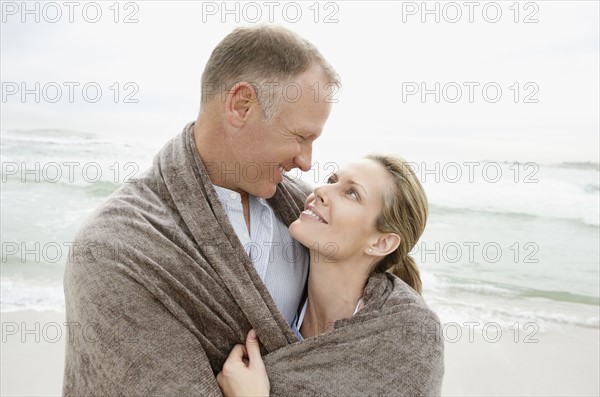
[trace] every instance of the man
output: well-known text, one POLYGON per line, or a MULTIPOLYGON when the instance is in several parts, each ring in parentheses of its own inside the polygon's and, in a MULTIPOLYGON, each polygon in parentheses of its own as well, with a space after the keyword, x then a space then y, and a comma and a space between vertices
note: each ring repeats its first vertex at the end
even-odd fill
POLYGON ((202 77, 202 106, 194 128, 196 146, 237 234, 255 263, 278 307, 288 321, 292 322, 306 277, 307 263, 304 251, 297 248, 298 255, 293 255, 301 266, 285 266, 286 249, 294 241, 288 236, 287 227, 273 213, 264 199, 272 197, 285 172, 297 168, 307 172, 311 166, 312 143, 320 136, 332 106, 325 98, 330 92, 332 81, 339 85, 338 78, 314 47, 291 33, 280 29, 263 27, 258 29, 240 29, 226 37, 214 51, 202 77), (278 262, 270 266, 266 275, 267 266, 274 260, 278 262), (239 81, 239 76, 244 76, 246 81, 239 81), (315 102, 315 97, 321 95, 321 100, 315 102))
POLYGON ((314 46, 286 29, 269 26, 236 29, 215 48, 202 75, 202 104, 197 120, 166 145, 155 158, 153 167, 138 180, 124 186, 99 208, 79 231, 65 271, 65 290, 69 340, 67 344, 63 395, 177 394, 221 395, 215 378, 232 347, 244 339, 250 327, 256 329, 267 353, 296 341, 289 325, 300 300, 307 272, 307 254, 287 235, 287 226, 300 214, 307 188, 283 174, 292 169, 310 170, 312 144, 320 136, 331 109, 331 89, 339 84, 339 78, 314 46))

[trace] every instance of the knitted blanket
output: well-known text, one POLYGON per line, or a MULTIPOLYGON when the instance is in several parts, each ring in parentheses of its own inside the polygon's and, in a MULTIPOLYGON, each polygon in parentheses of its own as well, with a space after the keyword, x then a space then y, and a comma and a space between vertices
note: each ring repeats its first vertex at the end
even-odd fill
POLYGON ((443 354, 443 341, 440 323, 437 317, 426 305, 420 295, 395 275, 378 273, 370 277, 363 293, 364 307, 353 317, 336 321, 332 332, 286 346, 263 357, 271 385, 271 396, 440 396, 444 371, 443 354))
MULTIPOLYGON (((372 277, 365 291, 365 306, 354 318, 338 321, 333 333, 298 343, 294 333, 279 311, 236 235, 212 186, 208 173, 197 152, 191 122, 156 155, 152 167, 139 178, 126 183, 92 214, 78 231, 65 267, 64 284, 66 302, 67 334, 63 395, 171 395, 222 396, 215 378, 234 345, 243 342, 250 327, 256 329, 271 381, 272 395, 337 395, 360 394, 364 395, 439 394, 443 369, 442 346, 437 319, 417 294, 399 280, 382 275, 372 277), (414 321, 418 326, 408 333, 404 325, 414 321)), ((303 207, 308 190, 306 186, 286 177, 268 203, 287 226, 296 219, 303 207)))

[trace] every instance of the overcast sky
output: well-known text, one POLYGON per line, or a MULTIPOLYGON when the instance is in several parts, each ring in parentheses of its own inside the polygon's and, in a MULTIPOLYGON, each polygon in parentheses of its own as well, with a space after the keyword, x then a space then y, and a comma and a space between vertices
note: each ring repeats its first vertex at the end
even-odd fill
POLYGON ((236 26, 270 21, 291 28, 314 43, 342 76, 343 85, 323 136, 315 145, 315 159, 359 155, 370 151, 393 150, 411 159, 519 160, 551 163, 563 161, 599 161, 599 5, 597 1, 476 2, 472 9, 463 2, 426 2, 431 14, 424 13, 422 2, 228 2, 225 10, 222 2, 168 2, 156 1, 76 3, 69 23, 69 8, 63 3, 28 2, 31 13, 26 13, 20 1, 2 3, 1 48, 2 130, 42 128, 63 129, 92 132, 104 137, 145 142, 156 147, 180 131, 198 113, 200 76, 213 47, 236 26), (36 104, 34 93, 21 98, 23 83, 32 90, 39 81, 40 102, 36 104), (440 103, 436 103, 434 93, 421 98, 421 88, 434 89, 439 82, 440 103), (94 97, 98 85, 103 93, 96 104, 85 101, 94 97), (50 103, 56 96, 56 86, 62 87, 60 101, 50 103), (73 103, 69 101, 69 83, 73 86, 73 103), (138 103, 124 103, 127 95, 138 103), (472 104, 469 97, 469 85, 473 88, 472 104), (88 83, 87 98, 81 90, 88 83))

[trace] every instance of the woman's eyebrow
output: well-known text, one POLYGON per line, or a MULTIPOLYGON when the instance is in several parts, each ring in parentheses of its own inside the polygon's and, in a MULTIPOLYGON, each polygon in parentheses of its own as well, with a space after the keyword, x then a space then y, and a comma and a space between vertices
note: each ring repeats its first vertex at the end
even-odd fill
POLYGON ((364 195, 367 196, 367 192, 365 188, 360 184, 352 180, 349 180, 348 182, 353 185, 360 187, 362 190, 364 195))
MULTIPOLYGON (((361 189, 364 196, 368 196, 367 192, 363 185, 360 184, 355 181, 350 179, 346 182, 352 185, 358 186, 361 189)), ((333 173, 332 176, 333 177, 337 180, 339 180, 338 175, 337 173, 333 173)))

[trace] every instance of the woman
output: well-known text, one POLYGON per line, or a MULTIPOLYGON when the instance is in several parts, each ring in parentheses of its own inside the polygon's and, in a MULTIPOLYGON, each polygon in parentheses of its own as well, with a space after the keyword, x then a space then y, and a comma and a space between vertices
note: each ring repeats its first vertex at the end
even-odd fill
POLYGON ((354 393, 440 394, 443 371, 443 343, 439 335, 439 321, 420 297, 421 282, 416 264, 408 254, 422 234, 426 223, 428 211, 426 196, 419 181, 401 158, 372 155, 333 174, 326 185, 316 188, 306 201, 304 213, 289 227, 290 235, 310 249, 310 269, 307 285, 307 295, 291 325, 301 342, 291 345, 296 351, 287 355, 285 351, 277 357, 261 357, 258 340, 253 330, 249 332, 245 345, 235 345, 217 379, 225 396, 268 395, 274 386, 281 391, 316 394, 316 390, 331 379, 330 389, 333 394, 344 394, 343 387, 354 393), (308 364, 282 370, 293 360, 305 360, 308 364), (338 332, 344 339, 327 341, 328 334, 338 332), (320 343, 330 356, 314 359, 321 351, 320 343), (406 338, 407 324, 412 324, 412 338, 406 338), (391 369, 400 379, 385 379, 391 369), (436 329, 423 331, 420 322, 436 329), (317 375, 321 386, 310 386, 317 375), (302 351, 301 345, 316 344, 302 351), (383 379, 373 384, 373 375, 383 379), (270 385, 269 377, 279 379, 270 385), (427 334, 436 336, 424 341, 427 334), (349 358, 352 363, 339 363, 349 358), (339 346, 346 343, 348 347, 343 349, 339 346))

